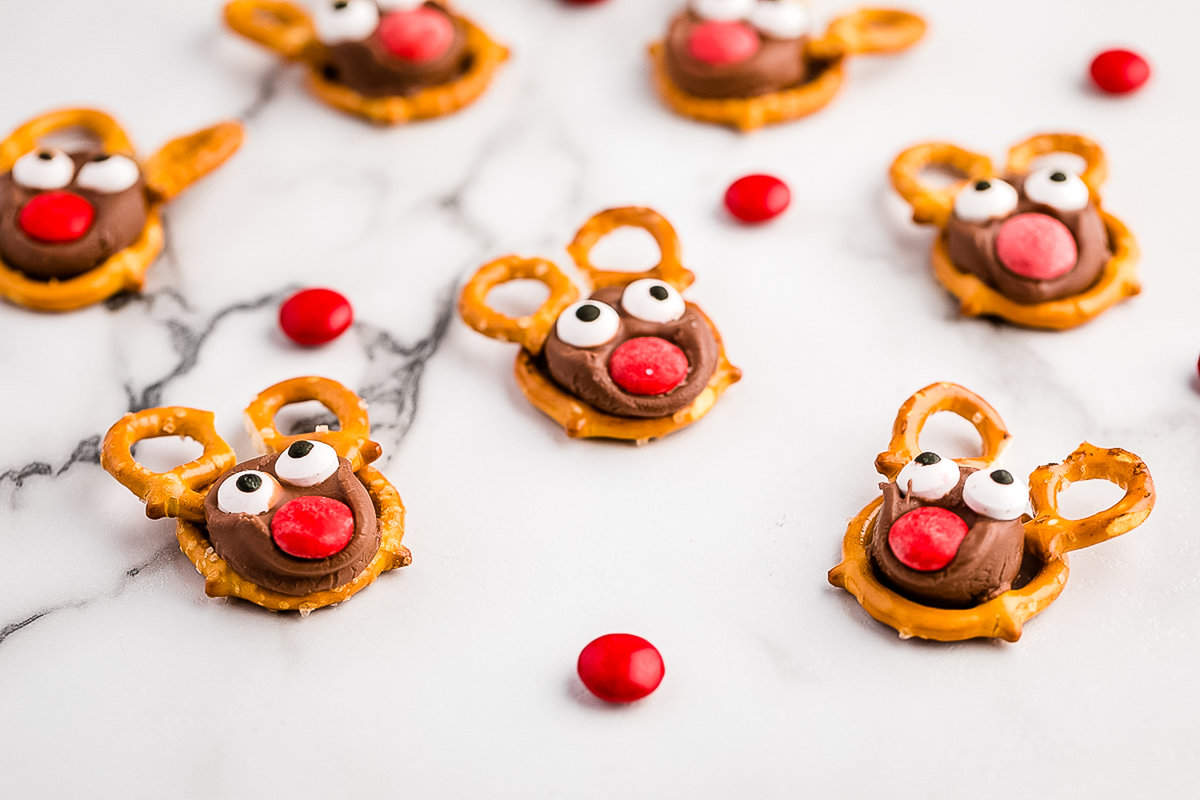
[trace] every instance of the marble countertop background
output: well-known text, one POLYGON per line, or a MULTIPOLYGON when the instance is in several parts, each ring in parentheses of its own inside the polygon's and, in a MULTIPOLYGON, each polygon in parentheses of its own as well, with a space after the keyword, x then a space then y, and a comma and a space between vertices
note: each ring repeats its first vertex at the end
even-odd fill
MULTIPOLYGON (((3 130, 53 106, 88 103, 114 112, 143 151, 226 116, 243 119, 248 141, 234 160, 167 208, 168 247, 140 296, 60 317, 0 305, 0 444, 0 795, 11 797, 744 797, 1185 796, 1195 792, 1200 563, 1193 512, 1200 434, 1196 333, 1199 104, 1195 101, 1197 6, 1172 2, 910 0, 932 23, 926 41, 905 56, 854 60, 846 92, 822 115, 748 136, 686 122, 660 107, 649 86, 645 51, 678 0, 618 0, 578 9, 550 0, 460 0, 515 55, 481 103, 450 119, 393 129, 372 128, 313 101, 296 71, 221 29, 217 1, 40 2, 0 6, 3 130), (1068 591, 1013 644, 903 642, 826 581, 848 519, 876 494, 873 457, 886 443, 895 410, 913 390, 939 379, 959 381, 989 398, 1016 437, 1007 463, 1023 472, 1066 455, 1082 440, 1134 450, 1150 463, 1161 497, 1152 518, 1134 534, 1073 556, 1068 591), (139 502, 98 468, 97 439, 127 409, 179 403, 216 411, 221 432, 248 455, 239 412, 262 387, 307 372, 337 378, 367 396, 385 470, 406 501, 413 562, 339 608, 300 618, 208 598, 165 521, 146 520, 139 502), (524 402, 510 375, 515 349, 470 332, 452 310, 457 285, 481 262, 511 251, 568 261, 563 247, 592 212, 625 203, 652 205, 676 223, 696 282, 689 293, 718 324, 743 378, 699 426, 645 447, 572 441, 524 402), (931 231, 915 227, 885 181, 891 156, 910 142, 941 137, 996 155, 1034 131, 1087 132, 1105 145, 1112 165, 1105 204, 1139 235, 1145 292, 1080 330, 1052 335, 963 319, 928 271, 931 231), (662 649, 668 676, 656 695, 632 707, 602 707, 577 684, 573 661, 589 639, 611 630, 640 633, 662 649), (332 285, 351 297, 359 318, 352 332, 320 351, 288 346, 274 324, 278 300, 299 285, 332 285), (731 179, 761 169, 785 177, 795 193, 791 210, 766 228, 740 228, 722 214, 720 196, 731 179), (1151 85, 1130 99, 1101 98, 1083 84, 1090 55, 1115 42, 1143 48, 1157 69, 1151 85)), ((625 235, 603 246, 609 263, 648 262, 647 242, 625 235)), ((1067 494, 1081 516, 1115 495, 1085 483, 1067 494)), ((963 426, 942 423, 930 435, 955 455, 971 445, 963 426)), ((145 456, 164 467, 195 452, 170 442, 145 456)), ((538 295, 506 290, 506 308, 530 307, 538 295)), ((823 0, 822 19, 850 5, 823 0)))

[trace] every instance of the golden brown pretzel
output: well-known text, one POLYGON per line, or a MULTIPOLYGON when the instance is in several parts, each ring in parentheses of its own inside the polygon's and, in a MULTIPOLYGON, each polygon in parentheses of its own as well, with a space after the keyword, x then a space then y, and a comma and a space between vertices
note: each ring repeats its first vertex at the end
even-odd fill
POLYGON ((997 412, 978 395, 959 385, 947 382, 939 382, 928 386, 913 394, 900 408, 893 426, 893 434, 887 450, 878 455, 875 462, 876 469, 890 480, 895 478, 902 468, 922 451, 919 442, 920 434, 925 424, 934 414, 945 411, 956 414, 972 424, 981 437, 983 451, 978 457, 958 459, 959 463, 980 466, 992 463, 1001 455, 1011 438, 997 412))
POLYGON ((326 442, 342 457, 349 461, 356 472, 379 457, 381 450, 380 446, 369 439, 370 429, 366 402, 343 385, 330 379, 312 376, 306 376, 283 381, 263 390, 245 410, 247 426, 260 449, 269 453, 283 452, 292 442, 303 439, 326 442), (276 415, 285 405, 317 400, 335 415, 339 424, 339 431, 320 429, 314 432, 286 435, 279 431, 275 422, 276 415))
POLYGON ((949 219, 953 208, 955 194, 966 181, 994 177, 993 165, 988 157, 945 142, 928 142, 905 149, 892 163, 889 174, 893 188, 913 207, 913 220, 919 224, 932 224, 942 228, 949 219), (921 173, 930 167, 954 172, 962 176, 962 181, 948 187, 933 187, 921 180, 921 173))
POLYGON ((244 134, 242 126, 238 122, 227 121, 188 135, 171 140, 145 162, 143 168, 147 186, 160 202, 168 201, 195 182, 225 163, 242 145, 244 134))
POLYGON ((493 261, 480 268, 464 287, 459 300, 458 308, 464 321, 478 332, 495 339, 514 342, 535 355, 541 352, 542 347, 559 314, 579 297, 579 292, 567 277, 557 266, 548 260, 510 255, 493 261), (534 313, 514 319, 492 309, 487 303, 487 295, 496 287, 514 280, 537 280, 549 288, 549 296, 534 313))
POLYGON ((183 407, 151 408, 127 414, 110 428, 103 441, 101 452, 101 466, 146 504, 146 515, 150 518, 175 517, 203 523, 205 490, 223 473, 236 464, 235 452, 216 432, 213 412, 183 407), (196 459, 164 472, 155 472, 137 462, 132 453, 133 445, 142 440, 167 436, 178 436, 191 438, 203 446, 203 454, 196 459))
POLYGON ((642 207, 618 207, 599 212, 582 225, 567 249, 579 269, 584 273, 593 289, 615 286, 623 286, 641 278, 658 278, 682 292, 694 282, 694 274, 682 266, 679 237, 670 222, 656 211, 642 207), (621 227, 631 227, 643 229, 655 239, 660 251, 660 258, 655 266, 643 272, 599 269, 590 261, 590 253, 599 240, 621 227))
POLYGON ((312 19, 306 9, 285 0, 232 0, 224 6, 224 18, 229 27, 243 36, 264 46, 289 60, 300 60, 308 57, 310 48, 317 44, 317 36, 312 19))
POLYGON ((812 56, 828 59, 836 58, 851 54, 874 54, 899 52, 910 48, 924 36, 927 27, 924 18, 902 10, 881 8, 862 8, 837 18, 831 22, 824 37, 810 43, 809 51, 812 56))
POLYGON ((1100 189, 1107 179, 1107 160, 1103 149, 1094 141, 1078 134, 1060 133, 1044 133, 1033 136, 1009 149, 1007 160, 1007 170, 1014 172, 1028 172, 1037 158, 1052 153, 1069 153, 1081 157, 1085 162, 1085 169, 1079 176, 1090 189, 1094 201, 1098 201, 1100 189))

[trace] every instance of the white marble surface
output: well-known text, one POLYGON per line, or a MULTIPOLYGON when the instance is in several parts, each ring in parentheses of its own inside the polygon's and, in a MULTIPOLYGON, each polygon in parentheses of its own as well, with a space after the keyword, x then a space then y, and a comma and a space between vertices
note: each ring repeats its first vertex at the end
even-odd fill
MULTIPOLYGON (((580 10, 549 0, 461 0, 516 53, 485 100, 454 118, 400 129, 376 130, 315 103, 292 70, 220 29, 217 2, 44 0, 0 5, 3 129, 49 107, 81 102, 111 109, 143 149, 231 114, 247 121, 245 150, 167 210, 169 245, 141 298, 60 317, 0 306, 0 412, 0 795, 11 797, 795 797, 1180 796, 1194 793, 1200 581, 1193 517, 1200 420, 1196 379, 1196 162, 1195 5, 1175 3, 912 0, 932 21, 928 40, 907 56, 853 62, 848 90, 820 117, 745 137, 676 119, 658 105, 648 86, 644 52, 677 0, 616 0, 580 10), (1082 440, 1134 449, 1149 462, 1161 493, 1157 511, 1135 534, 1074 556, 1068 591, 1017 642, 938 646, 900 640, 827 582, 847 519, 875 495, 874 455, 885 445, 895 409, 911 391, 935 379, 959 380, 991 400, 1017 437, 1008 463, 1023 471, 1063 456, 1082 440), (210 408, 244 455, 240 408, 268 383, 302 373, 328 374, 368 396, 386 471, 407 501, 413 566, 385 577, 345 606, 302 619, 208 598, 171 534, 96 465, 97 436, 128 408, 168 402, 210 408), (718 323, 744 378, 700 426, 643 448, 571 441, 524 402, 509 375, 514 349, 470 332, 450 310, 455 285, 480 262, 512 250, 567 260, 563 248, 578 224, 601 207, 652 204, 676 223, 697 282, 690 293, 718 323), (1106 202, 1141 238, 1146 293, 1078 331, 1048 335, 962 319, 927 271, 930 231, 914 227, 884 181, 890 157, 908 142, 940 136, 996 154, 1031 131, 1074 128, 1100 139, 1112 160, 1106 202), (662 648, 668 676, 655 696, 630 708, 605 708, 585 696, 572 671, 578 650, 596 634, 635 631, 662 648), (340 342, 312 353, 287 346, 273 323, 280 294, 296 284, 332 284, 352 296, 360 321, 340 342), (789 179, 796 198, 786 216, 765 228, 741 229, 722 216, 719 197, 730 179, 760 168, 789 179), (1158 68, 1152 85, 1131 99, 1099 98, 1082 84, 1089 55, 1113 41, 1141 46, 1158 68)), ((610 259, 645 258, 643 243, 629 236, 607 248, 610 259)), ((1079 513, 1113 494, 1082 487, 1069 496, 1079 513)), ((965 450, 962 427, 942 426, 934 437, 965 450)))

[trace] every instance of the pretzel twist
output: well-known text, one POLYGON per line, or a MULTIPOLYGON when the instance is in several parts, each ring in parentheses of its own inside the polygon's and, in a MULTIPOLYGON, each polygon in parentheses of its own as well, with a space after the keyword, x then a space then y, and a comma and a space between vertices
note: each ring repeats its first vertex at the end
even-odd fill
POLYGON ((19 157, 36 148, 41 139, 58 132, 75 129, 82 130, 92 135, 106 152, 134 157, 134 148, 126 132, 113 117, 99 110, 84 108, 65 108, 39 115, 15 129, 0 145, 0 172, 8 171, 19 157))
POLYGON ((1024 173, 1029 171, 1034 160, 1041 156, 1057 152, 1069 153, 1079 156, 1085 161, 1086 166, 1084 172, 1079 176, 1089 188, 1094 200, 1098 200, 1101 187, 1107 179, 1108 168, 1105 153, 1098 143, 1082 135, 1066 133, 1046 133, 1036 135, 1014 146, 1009 150, 1007 158, 1008 171, 1024 173))
POLYGON ((459 311, 465 322, 477 331, 492 338, 516 343, 533 355, 539 353, 559 314, 579 297, 578 290, 565 274, 553 263, 545 259, 509 255, 495 260, 481 267, 464 286, 459 301, 459 311), (537 280, 549 288, 549 296, 536 311, 523 317, 513 318, 492 309, 487 303, 487 296, 495 288, 511 281, 523 279, 537 280))
POLYGON ((301 60, 307 58, 318 41, 313 21, 306 9, 285 0, 232 0, 224 6, 224 18, 228 26, 241 35, 273 51, 289 60, 301 60))
POLYGON ((348 459, 355 473, 381 455, 381 447, 369 439, 370 429, 366 402, 346 387, 334 380, 312 376, 286 380, 265 389, 245 409, 247 427, 261 450, 268 453, 278 453, 286 450, 291 443, 300 440, 316 440, 330 445, 343 458, 348 459), (284 406, 314 400, 320 402, 336 416, 340 427, 338 431, 323 430, 293 435, 285 435, 276 427, 275 416, 284 406))
POLYGON ((642 278, 657 278, 682 291, 692 284, 695 275, 682 265, 679 238, 674 228, 666 218, 652 209, 641 207, 619 207, 600 212, 584 223, 567 249, 579 269, 585 274, 593 288, 625 285, 642 278), (590 260, 591 251, 600 240, 615 230, 623 227, 631 227, 643 229, 655 239, 660 252, 659 261, 655 266, 642 272, 607 270, 596 267, 590 260))
POLYGON ((812 41, 807 49, 810 55, 824 59, 840 58, 848 55, 890 53, 902 51, 911 47, 923 37, 927 27, 924 19, 914 14, 897 9, 877 8, 862 8, 833 20, 822 38, 812 41))
POLYGON ((226 121, 194 133, 171 140, 145 162, 143 169, 147 186, 160 202, 170 200, 192 184, 224 164, 242 145, 244 134, 241 124, 233 121, 226 121))
POLYGON ((892 185, 913 209, 913 220, 919 224, 932 224, 940 228, 945 226, 953 210, 955 196, 965 181, 991 178, 994 174, 992 162, 987 156, 967 150, 946 142, 928 142, 913 146, 903 151, 892 163, 889 174, 892 185), (961 174, 964 179, 948 187, 932 187, 921 180, 921 172, 928 168, 942 168, 961 174))
POLYGON ((1030 494, 1035 516, 1027 525, 1027 530, 1041 542, 1044 552, 1053 557, 1115 538, 1139 526, 1150 514, 1155 502, 1155 489, 1147 466, 1138 456, 1119 448, 1103 449, 1084 442, 1062 462, 1038 467, 1029 478, 1030 494), (1074 482, 1095 479, 1108 481, 1125 490, 1124 496, 1112 506, 1082 519, 1066 519, 1059 513, 1058 494, 1074 482))
POLYGON ((153 519, 171 517, 198 522, 204 521, 204 490, 237 462, 232 449, 217 433, 212 412, 183 407, 166 407, 149 409, 126 415, 112 426, 105 436, 101 451, 101 466, 145 503, 147 516, 153 519), (133 446, 139 441, 166 436, 179 436, 191 438, 203 445, 203 453, 196 459, 164 472, 155 472, 137 462, 132 453, 133 446))
POLYGON ((949 411, 965 419, 975 427, 982 440, 983 451, 978 458, 955 459, 960 463, 983 466, 992 463, 1001 455, 1011 438, 1000 416, 986 401, 966 388, 954 383, 940 382, 928 386, 913 394, 900 408, 893 426, 893 434, 887 450, 877 456, 875 463, 877 471, 892 481, 902 468, 921 452, 919 441, 921 431, 930 417, 939 412, 949 411))

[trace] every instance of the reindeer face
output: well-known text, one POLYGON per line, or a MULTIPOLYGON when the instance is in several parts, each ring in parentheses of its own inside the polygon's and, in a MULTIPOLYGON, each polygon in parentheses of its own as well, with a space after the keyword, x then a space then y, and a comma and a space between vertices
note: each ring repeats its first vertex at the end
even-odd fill
POLYGON ((688 8, 671 22, 666 41, 666 64, 673 81, 685 92, 700 97, 752 97, 786 89, 802 83, 807 75, 805 48, 810 36, 810 18, 807 6, 802 0, 691 0, 688 8))
POLYGON ((1001 177, 968 182, 955 197, 953 213, 947 223, 947 245, 951 259, 959 268, 972 273, 1014 301, 1031 304, 1081 293, 1096 282, 1112 254, 1103 220, 1091 199, 1089 189, 1077 175, 1061 169, 1047 168, 1024 173, 1008 173, 1001 177))
POLYGON ((326 80, 344 85, 365 96, 393 96, 410 94, 423 88, 448 83, 461 75, 470 66, 465 29, 449 12, 444 3, 419 0, 317 0, 314 18, 318 36, 324 49, 322 73, 326 80))
POLYGON ((572 304, 561 313, 545 343, 544 352, 547 369, 556 382, 576 397, 609 414, 631 417, 665 417, 691 404, 708 383, 719 361, 719 348, 711 328, 700 312, 685 302, 677 289, 661 280, 648 278, 633 281, 624 287, 607 287, 594 292, 589 299, 572 304))
POLYGON ((361 572, 381 546, 374 506, 363 483, 355 476, 350 463, 324 442, 300 439, 279 454, 264 456, 241 463, 223 476, 208 492, 204 502, 207 532, 215 551, 239 574, 262 587, 293 597, 342 586, 361 572))
POLYGON ((884 580, 906 596, 930 605, 945 607, 972 607, 1009 589, 1020 570, 1024 546, 1024 530, 1021 518, 1028 504, 1028 489, 1006 470, 967 468, 931 452, 923 452, 902 469, 894 482, 881 485, 883 500, 871 545, 871 561, 884 580))
POLYGON ((137 163, 125 155, 107 153, 97 148, 67 152, 42 146, 18 158, 10 172, 0 175, 0 260, 35 280, 67 279, 93 269, 115 253, 133 244, 141 234, 147 219, 147 200, 143 175, 137 163))

